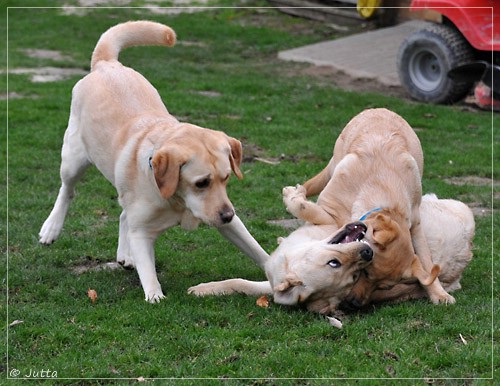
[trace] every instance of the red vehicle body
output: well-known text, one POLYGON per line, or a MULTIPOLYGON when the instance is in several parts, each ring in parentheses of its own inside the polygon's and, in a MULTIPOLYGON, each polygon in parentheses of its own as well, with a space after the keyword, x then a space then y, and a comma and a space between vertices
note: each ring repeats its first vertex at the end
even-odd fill
POLYGON ((418 100, 439 103, 450 103, 460 100, 470 91, 473 85, 480 85, 475 90, 476 99, 482 107, 500 107, 500 0, 412 0, 410 10, 431 10, 441 14, 440 22, 428 22, 422 29, 415 32, 405 39, 399 51, 397 64, 401 82, 411 96, 418 100))
POLYGON ((494 8, 494 3, 497 2, 497 7, 500 6, 499 1, 491 0, 412 0, 411 7, 412 10, 425 9, 431 9, 438 12, 451 22, 462 34, 466 39, 475 49, 483 51, 500 51, 500 9, 495 15, 494 8))

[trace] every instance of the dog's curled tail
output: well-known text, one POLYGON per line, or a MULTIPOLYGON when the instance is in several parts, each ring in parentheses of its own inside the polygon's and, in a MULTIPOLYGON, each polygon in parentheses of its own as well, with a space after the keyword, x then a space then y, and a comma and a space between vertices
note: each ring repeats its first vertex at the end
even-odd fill
POLYGON ((130 21, 112 27, 102 34, 93 52, 91 62, 91 72, 95 69, 96 64, 100 61, 117 60, 121 50, 128 47, 146 45, 154 45, 173 46, 176 41, 176 33, 169 27, 159 23, 148 21, 130 21))

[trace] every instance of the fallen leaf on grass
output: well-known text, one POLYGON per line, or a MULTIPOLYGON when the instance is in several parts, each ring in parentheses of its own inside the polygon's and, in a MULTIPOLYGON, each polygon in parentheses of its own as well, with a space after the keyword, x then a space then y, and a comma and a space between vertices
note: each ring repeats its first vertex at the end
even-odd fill
POLYGON ((264 308, 268 308, 269 306, 269 301, 266 295, 259 297, 256 302, 257 306, 264 308))
POLYGON ((341 321, 338 319, 334 317, 326 316, 331 326, 341 329, 342 329, 343 326, 341 321))
POLYGON ((24 321, 20 320, 16 320, 14 321, 8 325, 10 326, 8 327, 13 327, 20 324, 24 323, 24 321))
POLYGON ((93 289, 88 288, 87 294, 90 299, 93 305, 97 300, 97 292, 93 289))

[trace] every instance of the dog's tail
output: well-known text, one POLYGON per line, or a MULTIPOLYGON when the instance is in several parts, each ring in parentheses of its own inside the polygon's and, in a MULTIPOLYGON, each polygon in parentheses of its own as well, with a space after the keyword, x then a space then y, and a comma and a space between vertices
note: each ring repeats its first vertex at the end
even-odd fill
POLYGON ((91 62, 91 72, 95 69, 96 64, 100 61, 117 60, 121 50, 127 47, 145 45, 156 45, 173 46, 176 41, 176 33, 169 27, 159 23, 148 21, 132 21, 116 25, 107 30, 100 38, 93 52, 91 62))

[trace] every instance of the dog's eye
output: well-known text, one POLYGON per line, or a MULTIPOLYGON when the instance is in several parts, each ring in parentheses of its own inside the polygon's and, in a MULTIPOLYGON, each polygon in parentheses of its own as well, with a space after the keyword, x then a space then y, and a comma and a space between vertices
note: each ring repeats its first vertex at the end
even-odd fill
POLYGON ((333 259, 331 260, 327 263, 330 267, 335 268, 339 268, 341 267, 341 263, 337 259, 333 259))
POLYGON ((195 186, 200 189, 207 188, 210 184, 210 179, 208 178, 207 178, 200 180, 195 183, 195 186))

